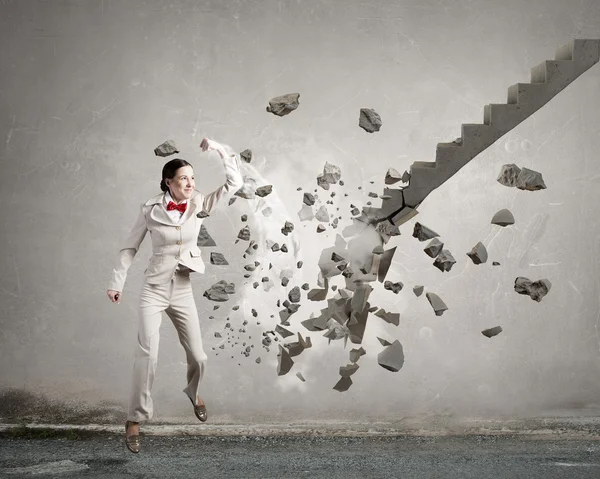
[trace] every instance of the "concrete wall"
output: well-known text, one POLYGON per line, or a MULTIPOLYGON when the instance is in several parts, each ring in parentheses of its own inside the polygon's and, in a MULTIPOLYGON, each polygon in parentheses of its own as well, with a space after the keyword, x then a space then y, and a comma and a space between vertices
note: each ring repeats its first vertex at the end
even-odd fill
MULTIPOLYGON (((482 123, 484 104, 505 102, 508 85, 529 81, 530 68, 554 56, 554 50, 573 38, 600 38, 600 4, 594 0, 564 2, 560 0, 388 1, 79 1, 3 1, 0 6, 0 132, 1 184, 0 271, 0 388, 65 401, 126 407, 137 327, 137 305, 151 244, 147 237, 130 270, 121 305, 111 304, 105 290, 117 253, 138 212, 139 203, 158 193, 164 159, 153 156, 154 147, 171 137, 196 170, 197 189, 208 193, 225 181, 218 155, 201 153, 198 144, 204 135, 255 154, 247 172, 275 188, 268 201, 275 213, 267 220, 249 199, 223 206, 204 223, 220 246, 203 250, 207 274, 191 276, 209 360, 202 392, 213 420, 246 422, 280 420, 543 414, 597 406, 600 391, 599 234, 600 67, 596 65, 540 110, 482 153, 424 201, 415 217, 385 247, 398 247, 387 279, 405 283, 398 296, 378 285, 369 303, 402 314, 398 328, 371 315, 362 345, 367 351, 347 393, 333 390, 351 347, 304 330, 300 323, 326 304, 303 301, 290 326, 314 341, 285 377, 276 376, 276 346, 267 353, 260 344, 262 332, 278 324, 277 298, 283 301, 291 287, 306 282, 316 288, 318 256, 350 222, 349 204, 365 206, 369 190, 381 194, 388 166, 403 172, 414 161, 434 161, 436 144, 460 137, 460 123, 482 123), (242 278, 244 242, 234 243, 246 212, 255 239, 285 240, 279 231, 286 219, 294 222, 298 251, 271 255, 275 287, 266 293, 242 278), (340 167, 345 186, 332 186, 341 218, 339 227, 316 235, 316 222, 299 222, 303 191, 312 191, 326 160, 340 167), (411 232, 416 220, 437 231, 458 262, 449 273, 438 271, 411 232), (495 181, 502 165, 508 163, 541 171, 548 188, 534 193, 505 187, 495 181), (377 365, 378 337, 401 340, 406 358, 403 370, 393 374, 377 365), (549 278, 553 288, 540 304, 513 291, 515 277, 549 278), (218 310, 201 294, 219 279, 237 282, 238 293, 218 310), (265 111, 270 97, 300 92, 300 107, 289 115, 279 118, 265 111), (248 331, 237 345, 220 350, 213 332, 222 331, 228 315, 235 330, 248 318, 248 331), (382 130, 371 135, 358 127, 359 108, 373 108, 382 116, 382 130), (437 317, 425 298, 411 293, 416 283, 441 296, 450 309, 437 317), (490 252, 488 263, 475 266, 465 254, 480 240, 490 252), (301 259, 305 262, 287 288, 279 287, 278 272, 301 259), (494 213, 504 207, 514 212, 516 224, 505 228, 489 224, 494 213), (208 264, 210 250, 223 252, 232 264, 227 268, 208 264), (505 331, 489 340, 480 331, 500 324, 505 331), (240 355, 242 341, 255 345, 249 358, 240 355)), ((195 420, 185 394, 185 357, 171 322, 164 316, 154 397, 157 419, 195 420)), ((329 193, 319 188, 319 197, 326 201, 329 193)))

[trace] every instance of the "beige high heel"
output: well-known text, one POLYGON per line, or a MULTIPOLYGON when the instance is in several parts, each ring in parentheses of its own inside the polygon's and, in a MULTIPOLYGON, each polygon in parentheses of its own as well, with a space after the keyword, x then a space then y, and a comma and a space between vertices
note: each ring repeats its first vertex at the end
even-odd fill
MULTIPOLYGON (((140 435, 135 435, 127 436, 126 434, 125 442, 127 447, 131 452, 135 453, 139 453, 141 449, 140 435)), ((127 431, 129 424, 132 421, 127 420, 125 425, 126 433, 127 435, 127 431)))

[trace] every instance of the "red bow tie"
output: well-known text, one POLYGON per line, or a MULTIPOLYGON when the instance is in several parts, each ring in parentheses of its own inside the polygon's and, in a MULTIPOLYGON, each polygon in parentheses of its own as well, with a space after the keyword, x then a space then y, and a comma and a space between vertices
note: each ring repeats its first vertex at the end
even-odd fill
POLYGON ((176 204, 172 201, 169 201, 167 208, 168 211, 174 210, 176 209, 182 213, 186 212, 187 203, 176 204))

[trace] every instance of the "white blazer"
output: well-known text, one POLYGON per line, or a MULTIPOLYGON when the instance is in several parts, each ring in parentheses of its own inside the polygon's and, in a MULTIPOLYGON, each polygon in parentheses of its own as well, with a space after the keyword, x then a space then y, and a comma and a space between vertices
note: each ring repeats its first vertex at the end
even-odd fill
POLYGON ((178 223, 171 218, 163 204, 164 191, 142 204, 140 213, 128 237, 120 251, 107 289, 122 292, 124 287, 128 270, 147 232, 150 232, 152 243, 152 255, 149 260, 149 264, 144 273, 148 284, 163 284, 169 282, 178 264, 182 264, 195 272, 204 273, 205 267, 197 241, 203 218, 197 216, 201 211, 207 216, 223 198, 232 195, 244 185, 239 155, 223 158, 226 177, 225 184, 206 196, 195 189, 188 202, 188 206, 178 223))

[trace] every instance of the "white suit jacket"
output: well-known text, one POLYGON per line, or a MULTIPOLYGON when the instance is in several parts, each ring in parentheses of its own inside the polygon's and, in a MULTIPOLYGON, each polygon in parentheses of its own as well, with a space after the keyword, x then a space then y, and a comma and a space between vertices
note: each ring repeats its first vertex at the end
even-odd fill
POLYGON ((142 204, 140 213, 127 239, 120 250, 116 264, 112 271, 112 276, 106 289, 122 292, 126 279, 127 272, 147 232, 150 232, 152 243, 152 255, 149 260, 149 264, 144 273, 148 284, 163 284, 169 282, 179 263, 193 271, 202 273, 206 270, 197 241, 203 219, 196 215, 202 211, 208 216, 222 198, 233 194, 242 187, 244 182, 239 157, 235 155, 223 159, 226 177, 225 184, 206 196, 195 190, 188 202, 187 208, 178 223, 172 219, 163 205, 164 191, 142 204))

